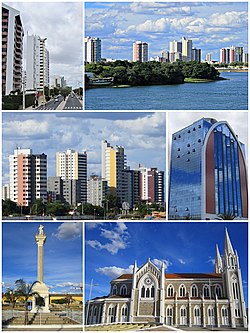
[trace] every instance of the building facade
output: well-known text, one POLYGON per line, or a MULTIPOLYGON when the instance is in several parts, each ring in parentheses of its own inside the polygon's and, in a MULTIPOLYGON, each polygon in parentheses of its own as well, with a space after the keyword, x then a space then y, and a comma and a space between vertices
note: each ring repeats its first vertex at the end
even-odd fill
POLYGON ((5 200, 10 199, 10 185, 8 184, 6 184, 2 186, 2 200, 5 200))
POLYGON ((192 40, 188 39, 187 39, 184 37, 182 37, 182 60, 185 61, 192 61, 192 40))
POLYGON ((164 190, 164 171, 160 171, 156 168, 148 168, 141 166, 139 167, 140 175, 140 189, 141 201, 145 201, 149 203, 155 203, 164 204, 165 191, 164 190))
POLYGON ((241 271, 237 251, 234 251, 226 229, 225 235, 224 250, 223 256, 220 255, 218 246, 216 246, 215 266, 214 273, 178 273, 166 274, 163 263, 160 269, 153 264, 149 259, 142 267, 138 267, 135 261, 132 274, 124 274, 111 281, 110 292, 108 296, 96 298, 86 303, 86 321, 87 325, 94 324, 107 324, 124 322, 133 323, 159 323, 176 327, 225 328, 229 327, 233 328, 242 327, 247 328, 247 320, 246 307, 244 299, 241 271))
MULTIPOLYGON (((65 152, 56 152, 56 176, 61 178, 63 181, 64 192, 67 193, 68 198, 75 198, 69 200, 80 200, 76 203, 87 203, 87 152, 80 153, 74 150, 68 150, 65 152), (69 193, 69 191, 78 191, 79 188, 80 193, 69 193), (79 182, 66 182, 71 180, 77 181, 79 182)), ((65 201, 70 202, 66 198, 65 196, 65 201)))
POLYGON ((88 36, 88 37, 85 38, 85 62, 88 63, 96 63, 101 61, 101 39, 99 38, 92 38, 88 36))
POLYGON ((228 123, 224 121, 217 121, 211 118, 203 118, 172 135, 171 161, 169 185, 169 219, 216 219, 219 215, 230 214, 238 218, 247 218, 248 214, 248 203, 247 174, 244 147, 228 123))
POLYGON ((43 154, 33 155, 31 149, 24 149, 18 148, 14 150, 14 154, 9 156, 10 168, 10 199, 16 203, 21 206, 29 206, 37 199, 41 199, 45 202, 47 202, 47 155, 43 154))
POLYGON ((66 83, 66 79, 65 81, 64 76, 52 76, 51 79, 51 88, 65 88, 67 84, 66 83))
POLYGON ((147 62, 148 60, 148 43, 140 41, 135 41, 137 42, 133 43, 133 61, 135 62, 139 61, 140 62, 147 62))
POLYGON ((2 4, 2 95, 9 95, 11 91, 16 92, 22 90, 22 70, 23 48, 23 39, 24 33, 20 15, 20 12, 13 8, 5 4, 2 4))
POLYGON ((195 48, 193 48, 192 51, 192 60, 194 61, 201 62, 201 49, 195 48))
POLYGON ((36 35, 27 36, 27 43, 26 78, 26 90, 35 90, 42 91, 44 87, 49 87, 49 51, 46 49, 45 44, 46 38, 42 38, 36 35))
POLYGON ((108 192, 108 188, 107 181, 104 180, 100 177, 96 175, 92 175, 88 180, 87 185, 87 202, 95 206, 103 206, 103 202, 108 192))
POLYGON ((63 192, 63 180, 60 178, 62 177, 48 177, 47 187, 48 191, 48 201, 51 202, 56 201, 60 201, 60 202, 64 201, 63 192))

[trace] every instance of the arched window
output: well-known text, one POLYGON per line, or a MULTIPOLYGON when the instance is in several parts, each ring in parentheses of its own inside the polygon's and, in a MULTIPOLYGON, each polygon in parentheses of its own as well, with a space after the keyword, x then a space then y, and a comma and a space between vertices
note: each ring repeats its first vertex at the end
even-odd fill
POLYGON ((174 295, 174 289, 172 285, 169 285, 167 289, 167 296, 169 297, 173 297, 174 295))
POLYGON ((194 315, 195 317, 199 317, 200 315, 200 308, 199 307, 195 307, 194 310, 194 315))
POLYGON ((179 293, 180 297, 185 297, 186 295, 186 289, 184 285, 182 284, 179 289, 179 293))
POLYGON ((122 316, 127 316, 128 314, 128 310, 127 306, 123 306, 122 309, 122 316))
POLYGON ((215 288, 215 293, 219 299, 220 298, 222 297, 222 290, 220 285, 216 285, 215 288))
POLYGON ((126 295, 127 293, 127 286, 126 285, 122 285, 122 286, 120 290, 120 294, 122 295, 126 295))
POLYGON ((231 255, 230 260, 231 266, 234 266, 235 264, 234 259, 231 255))
POLYGON ((151 288, 151 297, 153 298, 155 295, 155 288, 153 285, 151 288))
POLYGON ((149 298, 150 296, 150 289, 148 287, 146 290, 146 298, 149 298))
POLYGON ((141 297, 145 297, 145 288, 144 285, 141 289, 141 297))
POLYGON ((239 293, 238 286, 238 282, 236 278, 235 277, 232 281, 233 297, 233 299, 237 300, 238 298, 239 300, 239 293))
POLYGON ((210 297, 210 290, 208 285, 205 285, 203 288, 203 293, 204 297, 210 297))
POLYGON ((172 317, 173 315, 173 308, 172 307, 168 307, 167 310, 167 315, 168 317, 172 317))
POLYGON ((112 294, 115 295, 117 295, 117 287, 118 286, 114 285, 112 290, 112 294))
POLYGON ((191 297, 198 297, 198 289, 196 285, 192 285, 191 290, 191 297))

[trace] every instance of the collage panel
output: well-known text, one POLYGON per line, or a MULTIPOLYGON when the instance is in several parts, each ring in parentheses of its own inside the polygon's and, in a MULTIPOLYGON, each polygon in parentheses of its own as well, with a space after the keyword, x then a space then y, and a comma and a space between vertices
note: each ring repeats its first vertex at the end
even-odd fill
POLYGON ((248 278, 248 223, 239 224, 234 222, 222 223, 184 223, 161 223, 149 221, 150 222, 85 223, 85 296, 86 300, 85 319, 85 330, 135 331, 142 330, 162 331, 175 330, 179 331, 214 330, 229 330, 233 328, 239 330, 247 330, 248 278))
POLYGON ((83 23, 83 2, 21 2, 2 2, 2 110, 83 110, 83 47, 82 43, 83 23))
POLYGON ((46 330, 56 331, 61 330, 72 330, 82 331, 83 315, 83 236, 82 223, 78 222, 2 222, 2 320, 3 330, 33 330, 37 331, 46 330))
POLYGON ((85 1, 85 110, 248 110, 248 2, 206 2, 202 1, 186 2, 119 2, 111 1, 102 3, 85 1))
POLYGON ((248 138, 248 113, 239 111, 223 112, 212 112, 172 112, 168 113, 169 136, 169 195, 168 220, 232 220, 247 221, 248 215, 248 188, 247 184, 248 138))

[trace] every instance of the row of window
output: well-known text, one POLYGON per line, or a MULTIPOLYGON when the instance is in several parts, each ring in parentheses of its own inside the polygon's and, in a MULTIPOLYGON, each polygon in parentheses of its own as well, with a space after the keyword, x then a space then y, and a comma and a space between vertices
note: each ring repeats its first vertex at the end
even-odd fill
MULTIPOLYGON (((198 287, 196 285, 192 285, 190 289, 191 298, 192 297, 199 297, 198 291, 198 287)), ((179 288, 179 297, 185 297, 187 292, 186 287, 182 284, 179 288)), ((210 288, 208 285, 204 285, 202 289, 203 291, 203 296, 206 297, 210 297, 210 288)), ((169 285, 167 288, 167 297, 174 297, 174 289, 173 285, 169 285)), ((215 293, 217 296, 218 297, 222 297, 222 289, 220 285, 216 285, 215 288, 215 293)))

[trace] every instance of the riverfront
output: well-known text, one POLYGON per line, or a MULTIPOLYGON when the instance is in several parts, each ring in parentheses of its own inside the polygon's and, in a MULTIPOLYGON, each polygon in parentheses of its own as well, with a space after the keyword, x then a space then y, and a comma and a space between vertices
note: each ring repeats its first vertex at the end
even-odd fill
POLYGON ((109 87, 94 89, 90 89, 85 92, 85 109, 88 110, 229 110, 248 110, 248 73, 231 73, 222 73, 220 76, 228 80, 222 80, 210 82, 194 83, 189 83, 170 85, 139 86, 122 88, 109 87))

